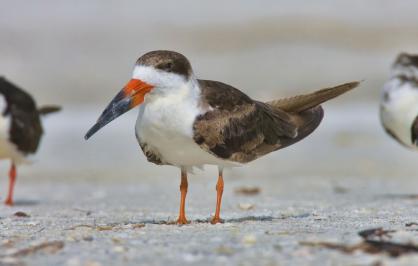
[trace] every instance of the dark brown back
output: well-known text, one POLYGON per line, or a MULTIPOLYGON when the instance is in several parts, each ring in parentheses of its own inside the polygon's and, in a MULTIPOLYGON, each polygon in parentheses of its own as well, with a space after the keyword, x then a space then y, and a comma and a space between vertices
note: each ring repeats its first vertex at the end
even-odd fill
POLYGON ((0 80, 0 93, 6 98, 7 106, 3 113, 4 116, 11 116, 10 138, 11 141, 17 146, 18 150, 25 154, 35 153, 38 147, 43 131, 38 111, 35 102, 31 96, 27 93, 2 77, 0 80))
POLYGON ((210 106, 209 111, 197 118, 194 124, 194 139, 196 143, 205 150, 220 158, 227 160, 241 163, 245 163, 256 159, 266 154, 290 145, 302 139, 311 133, 319 124, 323 116, 323 112, 320 106, 314 107, 299 113, 289 113, 267 103, 258 102, 253 100, 240 91, 226 84, 214 81, 199 80, 199 84, 202 90, 202 100, 206 105, 210 106))

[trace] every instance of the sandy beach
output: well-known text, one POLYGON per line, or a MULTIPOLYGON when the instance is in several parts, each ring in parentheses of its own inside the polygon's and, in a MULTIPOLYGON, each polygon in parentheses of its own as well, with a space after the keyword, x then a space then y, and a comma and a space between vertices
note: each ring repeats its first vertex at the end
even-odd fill
MULTIPOLYGON (((19 166, 14 208, 0 205, 0 265, 252 265, 418 265, 418 226, 418 192, 417 153, 398 144, 385 134, 379 122, 378 105, 382 85, 388 77, 390 65, 400 51, 417 52, 417 1, 339 1, 324 0, 304 4, 292 1, 268 1, 264 3, 175 1, 171 3, 136 1, 81 1, 61 2, 46 0, 41 2, 5 1, 5 8, 0 9, 0 73, 33 94, 40 105, 53 103, 63 105, 63 112, 44 119, 45 134, 32 165, 19 166), (222 211, 223 224, 213 225, 207 222, 215 210, 217 168, 207 167, 190 176, 186 211, 191 224, 183 226, 172 225, 178 215, 180 173, 177 168, 156 166, 147 162, 136 141, 133 130, 138 110, 133 110, 110 124, 87 142, 82 138, 108 102, 130 78, 133 63, 141 54, 154 49, 170 49, 184 53, 191 61, 198 78, 219 80, 235 86, 255 99, 266 100, 294 95, 354 80, 364 80, 359 88, 324 105, 325 117, 318 130, 300 143, 264 157, 241 168, 226 169, 222 211), (390 230, 372 238, 359 236, 359 232, 375 228, 390 230)), ((6 197, 8 162, 0 163, 0 201, 6 197)))
MULTIPOLYGON (((179 199, 179 171, 172 167, 160 167, 149 164, 138 149, 132 130, 127 130, 135 117, 134 111, 86 143, 79 135, 71 131, 72 127, 87 127, 88 122, 96 113, 85 110, 65 110, 61 116, 72 123, 61 125, 52 117, 46 121, 47 134, 37 162, 30 166, 22 166, 18 180, 15 207, 0 207, 0 228, 2 243, 0 258, 1 263, 40 265, 109 265, 122 264, 131 265, 144 264, 148 265, 221 264, 251 265, 258 263, 265 265, 296 265, 300 264, 321 265, 345 265, 349 264, 368 265, 379 262, 392 265, 411 265, 418 260, 417 255, 405 255, 396 259, 384 254, 372 255, 359 251, 352 254, 300 244, 304 242, 329 241, 333 243, 354 244, 361 242, 358 231, 380 227, 398 232, 393 238, 401 243, 417 242, 416 228, 405 226, 418 220, 416 190, 418 178, 415 172, 415 153, 406 150, 391 141, 378 127, 378 120, 371 107, 366 105, 339 105, 337 101, 326 106, 326 117, 320 128, 308 139, 292 147, 270 155, 242 168, 227 170, 225 177, 226 184, 222 212, 225 223, 214 226, 206 222, 214 212, 215 196, 216 168, 210 167, 191 175, 187 205, 188 218, 192 221, 190 225, 180 226, 170 224, 176 219, 179 199), (14 252, 51 241, 62 243, 62 248, 52 247, 14 256, 14 252), (238 193, 241 188, 256 188, 260 191, 254 195, 238 193), (19 217, 19 211, 31 217, 19 217), (355 123, 359 126, 354 131, 351 123, 355 123), (68 144, 59 140, 66 137, 68 144)), ((4 189, 7 185, 5 177, 0 183, 4 189)))

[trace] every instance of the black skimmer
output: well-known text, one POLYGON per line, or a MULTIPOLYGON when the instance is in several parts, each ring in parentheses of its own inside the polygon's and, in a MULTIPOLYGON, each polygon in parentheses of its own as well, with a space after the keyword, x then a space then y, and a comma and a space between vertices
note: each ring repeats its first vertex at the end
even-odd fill
POLYGON ((85 135, 86 140, 108 123, 134 107, 140 105, 139 113, 135 129, 137 139, 142 150, 149 161, 158 165, 171 165, 181 168, 181 198, 179 216, 177 223, 186 225, 185 202, 188 185, 187 174, 194 166, 199 167, 208 164, 218 166, 219 172, 216 188, 217 192, 216 211, 211 223, 220 223, 220 209, 224 185, 222 168, 242 165, 273 151, 280 149, 295 143, 307 136, 319 125, 323 116, 323 110, 319 104, 350 90, 357 86, 359 82, 353 82, 295 97, 263 102, 254 100, 237 89, 221 82, 197 79, 187 58, 180 53, 169 51, 153 51, 143 55, 138 59, 134 68, 132 78, 108 105, 92 128, 85 135))
POLYGON ((11 163, 9 174, 9 186, 8 195, 5 202, 6 205, 13 205, 13 194, 16 177, 16 166, 23 163, 29 163, 30 159, 26 158, 37 151, 43 131, 40 119, 40 116, 61 110, 55 106, 46 106, 38 109, 33 98, 27 93, 2 77, 0 77, 0 105, 1 109, 0 122, 0 159, 9 159, 11 163))
POLYGON ((384 84, 380 107, 380 116, 382 124, 387 133, 400 143, 407 147, 416 149, 418 145, 418 55, 414 55, 401 53, 393 64, 390 79, 384 84))

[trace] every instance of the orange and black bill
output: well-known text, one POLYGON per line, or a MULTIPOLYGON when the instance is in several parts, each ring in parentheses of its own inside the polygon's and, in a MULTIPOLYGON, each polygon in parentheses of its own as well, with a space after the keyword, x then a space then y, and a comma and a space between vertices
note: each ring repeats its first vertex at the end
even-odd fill
POLYGON ((86 133, 85 137, 86 141, 88 139, 99 130, 113 120, 136 106, 142 103, 146 94, 152 90, 153 86, 142 81, 138 79, 131 79, 128 83, 113 99, 105 109, 99 118, 94 126, 86 133))

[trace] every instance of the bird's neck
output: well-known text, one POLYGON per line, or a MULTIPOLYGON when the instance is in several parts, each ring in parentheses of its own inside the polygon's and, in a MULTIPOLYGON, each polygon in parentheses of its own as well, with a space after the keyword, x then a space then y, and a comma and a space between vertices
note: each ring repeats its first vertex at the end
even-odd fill
POLYGON ((200 98, 201 90, 197 81, 193 76, 189 80, 175 86, 171 86, 159 87, 155 88, 154 93, 151 93, 145 98, 144 105, 152 103, 156 101, 170 101, 174 103, 179 103, 183 102, 185 103, 192 104, 197 103, 200 98))

